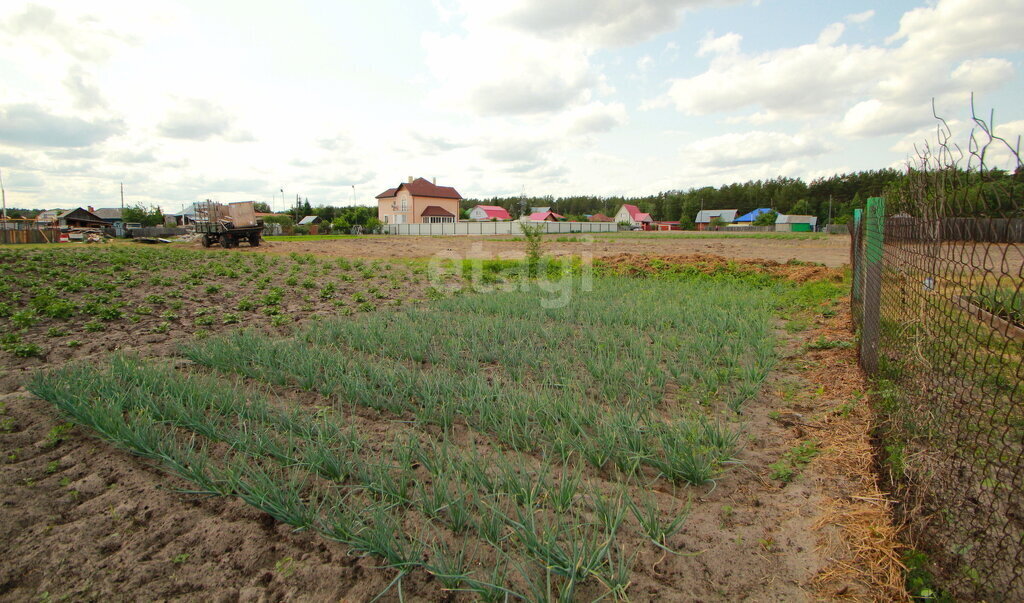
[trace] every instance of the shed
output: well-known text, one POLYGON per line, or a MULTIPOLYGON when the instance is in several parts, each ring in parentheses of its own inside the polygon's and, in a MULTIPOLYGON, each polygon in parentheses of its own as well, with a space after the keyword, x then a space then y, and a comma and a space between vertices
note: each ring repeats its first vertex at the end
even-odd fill
POLYGON ((775 224, 775 230, 778 232, 811 232, 815 231, 817 220, 817 216, 807 215, 788 215, 780 214, 777 218, 775 224))
POLYGON ((321 220, 320 216, 313 215, 303 217, 303 218, 299 221, 297 225, 304 226, 318 224, 321 220))
POLYGON ((566 219, 562 215, 549 211, 545 212, 538 212, 530 214, 527 219, 531 221, 549 221, 554 222, 566 219))

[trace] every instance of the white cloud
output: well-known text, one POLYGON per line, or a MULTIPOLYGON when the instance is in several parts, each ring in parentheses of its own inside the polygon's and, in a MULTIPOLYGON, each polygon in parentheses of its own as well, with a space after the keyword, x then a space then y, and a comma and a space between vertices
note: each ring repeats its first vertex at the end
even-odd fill
POLYGON ((735 4, 742 0, 513 0, 506 2, 479 2, 472 0, 463 0, 463 10, 474 14, 483 21, 508 27, 544 38, 565 37, 585 39, 600 45, 621 45, 634 44, 671 30, 677 26, 686 10, 717 5, 735 4))
POLYGON ((231 142, 249 142, 255 139, 247 132, 236 129, 234 125, 235 119, 231 113, 218 104, 207 99, 181 99, 157 127, 159 134, 165 137, 197 141, 204 141, 214 137, 220 137, 231 142))
POLYGON ((628 121, 625 106, 621 103, 614 103, 608 104, 595 102, 568 112, 563 118, 569 125, 565 128, 565 132, 568 136, 572 136, 601 133, 623 125, 628 121))
POLYGON ((713 31, 708 33, 700 44, 697 55, 701 57, 711 55, 736 55, 739 51, 742 38, 739 34, 733 33, 727 33, 719 37, 714 37, 713 31))
MULTIPOLYGON (((1013 64, 1006 59, 983 56, 998 51, 1024 49, 1024 39, 1018 34, 1024 27, 1024 0, 940 0, 936 4, 907 12, 901 19, 899 31, 889 39, 890 47, 839 43, 845 26, 834 22, 819 33, 817 43, 750 54, 739 53, 739 41, 726 43, 720 38, 709 38, 697 53, 714 55, 707 70, 693 77, 671 80, 667 94, 644 104, 648 107, 670 104, 684 114, 697 115, 749 110, 754 113, 729 119, 734 122, 764 123, 772 119, 806 119, 843 112, 838 131, 851 136, 873 136, 908 131, 930 118, 930 112, 921 107, 932 98, 964 100, 971 91, 993 90, 1013 76, 1013 64), (730 52, 723 56, 713 51, 724 47, 730 52)), ((849 22, 860 22, 872 16, 862 13, 846 17, 849 22)))
POLYGON ((832 46, 840 39, 845 30, 845 25, 841 23, 833 23, 822 30, 817 40, 817 44, 821 46, 832 46))
POLYGON ((774 163, 784 160, 819 155, 831 149, 831 145, 819 137, 802 134, 791 135, 769 131, 750 131, 742 133, 731 133, 705 139, 686 145, 683 154, 688 160, 700 166, 713 166, 718 169, 755 164, 774 163))
POLYGON ((872 8, 865 11, 848 15, 844 18, 847 22, 855 24, 861 24, 865 23, 875 16, 875 12, 872 8))
POLYGON ((115 119, 87 120, 75 117, 54 114, 36 105, 28 104, 16 104, 0 108, 0 141, 17 146, 36 147, 86 147, 101 142, 122 131, 123 123, 115 119))
POLYGON ((654 62, 653 58, 649 55, 645 55, 636 61, 636 65, 637 69, 641 72, 646 72, 653 66, 654 62))
POLYGON ((934 121, 928 103, 902 105, 884 102, 877 99, 870 99, 856 104, 846 112, 839 124, 840 133, 852 137, 860 137, 881 136, 905 132, 909 129, 924 125, 934 121))
POLYGON ((556 111, 591 99, 600 83, 600 77, 592 71, 589 61, 590 52, 578 44, 538 41, 525 44, 516 34, 500 31, 478 31, 463 35, 440 36, 426 33, 422 39, 428 66, 441 85, 431 95, 437 106, 460 104, 480 115, 522 115, 556 111))

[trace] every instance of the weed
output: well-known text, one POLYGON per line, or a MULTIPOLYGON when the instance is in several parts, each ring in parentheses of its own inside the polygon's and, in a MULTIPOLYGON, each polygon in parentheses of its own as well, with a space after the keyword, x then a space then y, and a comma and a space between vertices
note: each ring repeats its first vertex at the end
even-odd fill
POLYGON ((48 463, 45 469, 45 473, 49 475, 56 473, 60 468, 60 460, 55 460, 48 463))
POLYGON ((808 440, 795 445, 793 448, 786 452, 782 459, 769 465, 770 473, 770 478, 780 480, 787 483, 792 481, 798 474, 800 469, 807 464, 816 456, 820 453, 817 442, 812 440, 808 440))
POLYGON ((55 426, 48 431, 45 442, 46 446, 50 448, 54 448, 62 442, 67 439, 68 432, 75 426, 71 423, 64 423, 55 426))

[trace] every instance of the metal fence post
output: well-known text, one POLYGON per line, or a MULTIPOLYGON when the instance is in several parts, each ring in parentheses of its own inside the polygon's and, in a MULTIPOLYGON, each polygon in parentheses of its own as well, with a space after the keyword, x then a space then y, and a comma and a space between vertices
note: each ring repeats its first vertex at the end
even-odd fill
POLYGON ((885 210, 884 199, 880 197, 872 197, 867 200, 865 224, 864 280, 862 284, 863 292, 863 325, 861 333, 861 364, 868 373, 876 372, 878 365, 878 350, 880 335, 880 310, 884 248, 884 228, 885 210))
POLYGON ((853 300, 858 301, 862 300, 861 291, 863 262, 860 256, 860 242, 862 218, 862 209, 854 209, 853 222, 853 227, 851 243, 852 290, 852 296, 853 300))

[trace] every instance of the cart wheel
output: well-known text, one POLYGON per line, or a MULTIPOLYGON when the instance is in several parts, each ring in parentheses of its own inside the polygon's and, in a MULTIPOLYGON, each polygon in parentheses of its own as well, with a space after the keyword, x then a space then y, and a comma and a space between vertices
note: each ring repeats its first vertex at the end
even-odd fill
POLYGON ((250 234, 248 239, 250 246, 255 247, 260 245, 260 234, 250 234))
POLYGON ((222 234, 219 238, 219 242, 222 248, 227 249, 231 248, 231 240, 226 234, 222 234))
POLYGON ((211 241, 209 237, 204 235, 201 240, 201 243, 204 248, 209 248, 211 245, 211 241))

